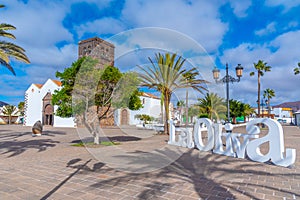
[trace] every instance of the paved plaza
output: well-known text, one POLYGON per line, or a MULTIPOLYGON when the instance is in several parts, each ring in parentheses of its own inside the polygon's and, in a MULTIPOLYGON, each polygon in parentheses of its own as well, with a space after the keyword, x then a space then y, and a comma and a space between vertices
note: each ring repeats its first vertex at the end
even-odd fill
POLYGON ((151 131, 137 130, 132 127, 116 128, 103 128, 103 134, 113 141, 120 142, 119 145, 86 148, 71 146, 83 139, 89 140, 81 130, 69 128, 61 128, 45 127, 44 134, 40 137, 31 137, 31 128, 17 125, 0 125, 0 200, 26 199, 30 200, 41 199, 82 199, 86 200, 93 199, 173 199, 187 200, 200 199, 266 199, 275 200, 300 199, 300 128, 285 125, 284 130, 285 148, 297 148, 297 156, 295 165, 289 168, 280 167, 267 163, 259 163, 244 159, 240 159, 213 154, 209 152, 201 152, 195 149, 176 148, 166 144, 169 136, 163 135, 153 135, 151 131), (111 154, 114 159, 110 159, 111 154))

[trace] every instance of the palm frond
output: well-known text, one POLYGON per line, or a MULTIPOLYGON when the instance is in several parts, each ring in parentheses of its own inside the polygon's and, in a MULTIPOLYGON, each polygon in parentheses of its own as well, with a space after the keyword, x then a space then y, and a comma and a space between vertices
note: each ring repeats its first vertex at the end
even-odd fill
POLYGON ((10 71, 14 74, 12 75, 16 75, 16 74, 12 66, 8 63, 7 62, 0 58, 0 64, 4 66, 10 71))

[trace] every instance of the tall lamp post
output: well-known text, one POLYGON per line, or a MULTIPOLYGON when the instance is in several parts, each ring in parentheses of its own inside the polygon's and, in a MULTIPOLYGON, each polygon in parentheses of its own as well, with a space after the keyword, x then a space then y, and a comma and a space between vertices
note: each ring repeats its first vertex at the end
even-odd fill
POLYGON ((236 69, 236 74, 237 78, 235 78, 229 75, 228 70, 228 65, 226 62, 226 74, 223 78, 219 80, 220 70, 215 67, 212 72, 213 72, 213 78, 215 79, 216 83, 226 83, 226 89, 227 107, 227 116, 228 124, 230 121, 230 113, 229 96, 229 82, 233 83, 234 82, 239 82, 241 77, 242 77, 243 68, 240 63, 235 69, 236 69))

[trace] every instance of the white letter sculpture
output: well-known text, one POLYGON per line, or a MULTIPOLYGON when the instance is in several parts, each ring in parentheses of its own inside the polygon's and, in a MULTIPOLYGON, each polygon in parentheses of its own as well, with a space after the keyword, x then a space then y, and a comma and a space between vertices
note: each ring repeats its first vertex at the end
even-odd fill
POLYGON ((265 118, 258 118, 260 119, 255 119, 249 122, 246 127, 246 131, 250 134, 256 134, 259 129, 255 124, 262 123, 268 126, 269 130, 268 134, 266 136, 250 141, 246 148, 248 157, 253 161, 264 162, 271 160, 274 164, 280 166, 287 167, 291 165, 295 162, 296 158, 296 150, 287 148, 284 159, 284 145, 283 130, 281 125, 276 121, 271 119, 265 118), (262 154, 259 146, 269 141, 269 152, 265 155, 262 154))
POLYGON ((214 124, 208 118, 199 118, 194 127, 194 137, 195 145, 192 136, 192 132, 188 131, 188 129, 176 129, 180 132, 178 141, 175 140, 175 127, 172 120, 169 121, 170 125, 170 134, 168 144, 184 147, 191 148, 195 146, 202 151, 208 151, 212 150, 215 153, 230 156, 241 158, 245 158, 246 153, 251 160, 259 162, 266 162, 270 160, 276 165, 287 167, 295 163, 296 157, 296 150, 287 148, 285 153, 284 145, 283 130, 281 125, 277 121, 267 118, 260 118, 250 121, 246 126, 247 134, 226 132, 228 133, 222 133, 222 125, 218 123, 214 124), (260 130, 256 124, 260 123, 266 124, 269 130, 266 136, 259 138, 260 130), (260 145, 269 142, 269 150, 267 154, 263 155, 260 150, 260 145), (208 138, 207 144, 205 146, 202 139, 202 132, 204 129, 204 125, 206 126, 208 138), (226 147, 224 151, 222 137, 226 137, 226 147), (242 144, 239 138, 243 138, 242 144))
POLYGON ((213 133, 214 133, 212 124, 211 120, 210 120, 206 118, 199 118, 196 123, 194 127, 194 138, 195 144, 198 149, 202 151, 210 151, 214 146, 214 137, 213 133), (202 131, 203 125, 205 125, 207 129, 208 141, 206 145, 204 145, 202 138, 202 131))
POLYGON ((180 134, 178 136, 178 141, 176 141, 176 129, 173 120, 169 120, 169 127, 170 132, 169 135, 169 139, 168 144, 184 147, 190 148, 194 148, 194 143, 192 137, 192 132, 189 132, 188 129, 178 129, 179 132, 180 130, 180 134))

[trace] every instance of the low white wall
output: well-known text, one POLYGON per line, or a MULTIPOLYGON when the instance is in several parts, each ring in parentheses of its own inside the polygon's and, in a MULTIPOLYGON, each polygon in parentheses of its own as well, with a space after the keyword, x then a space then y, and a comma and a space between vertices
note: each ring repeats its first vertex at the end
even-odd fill
POLYGON ((58 116, 54 116, 54 122, 53 127, 76 127, 76 125, 74 121, 74 118, 73 117, 67 118, 63 118, 58 116))

